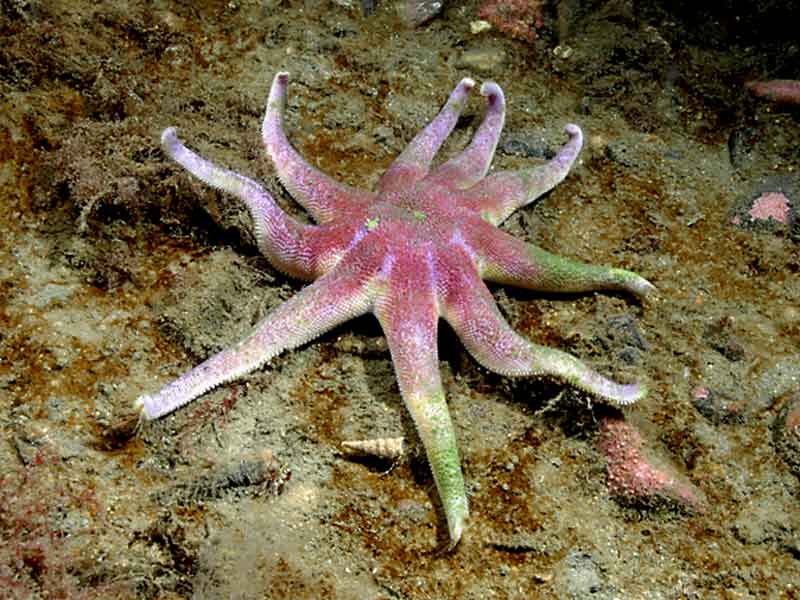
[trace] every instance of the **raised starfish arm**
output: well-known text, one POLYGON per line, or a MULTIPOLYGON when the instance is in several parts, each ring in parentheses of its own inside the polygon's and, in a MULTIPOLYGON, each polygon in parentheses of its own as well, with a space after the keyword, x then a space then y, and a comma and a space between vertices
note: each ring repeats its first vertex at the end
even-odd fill
POLYGON ((464 192, 462 204, 480 213, 485 220, 494 225, 500 224, 517 209, 528 204, 560 183, 566 176, 581 150, 583 138, 580 128, 573 124, 568 124, 564 131, 571 137, 553 159, 544 165, 520 170, 496 172, 464 192))
MULTIPOLYGON (((218 166, 187 148, 177 136, 175 128, 170 127, 163 132, 161 142, 165 153, 195 176, 209 185, 234 195, 245 203, 252 216, 257 244, 260 250, 275 267, 288 274, 302 279, 311 280, 322 274, 330 265, 330 257, 321 262, 317 247, 332 247, 341 235, 340 231, 329 231, 325 228, 301 224, 284 213, 266 190, 253 180, 218 166)), ((339 239, 339 244, 344 250, 347 242, 339 239)))
POLYGON ((465 189, 474 185, 484 177, 489 168, 503 127, 505 115, 505 99, 501 88, 495 82, 485 82, 481 87, 480 93, 487 98, 487 108, 482 122, 468 147, 455 157, 435 169, 431 174, 431 178, 438 182, 459 189, 465 189))
POLYGON ((274 164, 279 180, 289 192, 312 216, 318 223, 326 223, 338 218, 345 217, 361 206, 366 207, 374 201, 375 197, 371 192, 342 184, 309 164, 304 159, 289 142, 284 131, 283 121, 286 104, 288 76, 288 72, 279 72, 274 78, 270 92, 265 116, 262 127, 262 138, 268 153, 274 164))
POLYGON ((451 549, 455 546, 461 537, 468 508, 455 435, 441 381, 438 361, 437 342, 438 315, 433 290, 432 276, 426 262, 398 256, 389 276, 388 290, 376 299, 375 310, 387 339, 402 397, 411 415, 425 450, 447 520, 451 549))
POLYGON ((215 355, 164 387, 155 395, 142 395, 136 402, 146 419, 155 419, 171 412, 219 385, 238 378, 260 367, 273 357, 286 350, 298 347, 341 323, 366 313, 371 309, 372 301, 368 283, 360 270, 338 268, 322 277, 268 314, 247 337, 234 346, 215 355))
POLYGON ((598 374, 574 356, 564 352, 532 343, 515 332, 502 317, 491 294, 476 272, 459 271, 454 260, 452 266, 447 269, 447 293, 441 300, 443 315, 463 342, 470 353, 485 368, 506 376, 550 376, 618 405, 627 405, 646 397, 647 388, 639 384, 619 384, 598 374))
POLYGON ((383 192, 388 192, 406 189, 424 177, 428 172, 431 162, 441 146, 455 126, 467 100, 469 93, 475 82, 469 78, 464 78, 452 92, 445 105, 434 119, 421 131, 417 134, 405 149, 393 162, 381 178, 378 185, 379 189, 383 192))
POLYGON ((583 292, 597 290, 613 290, 626 291, 645 298, 656 291, 655 286, 634 272, 618 268, 597 266, 560 257, 508 234, 476 217, 464 230, 464 238, 474 251, 479 267, 480 277, 486 280, 544 292, 583 292))

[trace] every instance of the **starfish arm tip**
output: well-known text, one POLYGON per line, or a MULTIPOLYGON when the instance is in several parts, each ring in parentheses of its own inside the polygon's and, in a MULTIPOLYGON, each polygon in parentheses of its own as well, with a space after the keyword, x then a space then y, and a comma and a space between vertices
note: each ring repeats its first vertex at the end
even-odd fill
POLYGON ((609 380, 605 380, 602 386, 592 388, 578 385, 585 390, 594 394, 608 404, 618 407, 625 407, 630 406, 646 398, 649 394, 649 389, 646 384, 640 383, 620 384, 609 380))
POLYGON ((481 96, 490 96, 494 95, 496 96, 503 95, 502 90, 498 84, 492 81, 486 81, 481 85, 480 92, 481 96))
POLYGON ((450 534, 450 539, 449 543, 447 547, 447 551, 449 552, 455 549, 455 548, 459 543, 461 539, 463 531, 463 522, 461 526, 456 530, 451 530, 449 536, 450 534))
POLYGON ((276 115, 279 121, 285 108, 286 98, 286 92, 288 85, 289 72, 283 71, 279 71, 274 77, 267 100, 267 108, 262 126, 262 134, 264 134, 268 125, 272 120, 271 116, 276 115))
POLYGON ((476 82, 471 78, 467 77, 465 77, 460 81, 459 86, 460 87, 465 88, 466 92, 470 90, 474 87, 476 82))
POLYGON ((167 397, 160 393, 155 395, 142 395, 138 397, 134 403, 134 408, 139 412, 141 420, 149 421, 158 419, 176 410, 188 402, 188 400, 176 402, 173 398, 167 397))
POLYGON ((644 299, 652 299, 658 296, 658 288, 646 279, 639 276, 637 276, 629 282, 629 290, 638 297, 644 299))
POLYGON ((658 296, 658 288, 649 281, 635 272, 629 270, 617 268, 613 268, 607 271, 607 283, 608 287, 619 290, 628 292, 644 300, 649 300, 658 296))
POLYGON ((463 478, 458 485, 457 489, 451 489, 447 486, 440 490, 441 498, 447 521, 449 538, 448 551, 452 550, 459 542, 462 537, 466 520, 469 515, 468 501, 464 491, 463 478))
POLYGON ((487 98, 488 104, 491 109, 502 112, 505 106, 505 97, 501 87, 496 83, 492 81, 488 81, 483 83, 480 89, 481 95, 487 98))
POLYGON ((170 157, 174 156, 176 148, 182 144, 177 136, 177 128, 172 126, 167 128, 162 132, 160 140, 162 148, 170 157))
POLYGON ((582 137, 582 132, 581 128, 577 125, 572 123, 570 123, 565 126, 564 131, 571 137, 582 137))
POLYGON ((636 383, 631 384, 625 384, 621 386, 621 391, 620 396, 614 399, 614 404, 621 406, 629 406, 647 397, 649 393, 649 389, 646 384, 636 383))
POLYGON ((141 395, 135 400, 134 405, 135 410, 137 411, 144 420, 151 420, 156 418, 152 411, 152 397, 148 395, 141 395))

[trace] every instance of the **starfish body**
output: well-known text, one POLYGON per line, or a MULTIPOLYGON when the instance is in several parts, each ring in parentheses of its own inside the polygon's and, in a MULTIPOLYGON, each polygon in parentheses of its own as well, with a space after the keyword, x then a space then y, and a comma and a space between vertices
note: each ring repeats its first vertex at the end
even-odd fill
POLYGON ((263 142, 284 187, 306 208, 318 224, 301 224, 284 213, 258 183, 208 162, 184 146, 172 127, 164 131, 161 143, 166 153, 196 177, 241 199, 250 209, 260 250, 280 271, 314 282, 266 316, 245 339, 203 362, 154 394, 141 396, 137 402, 145 418, 155 420, 219 385, 257 369, 281 352, 300 346, 345 321, 369 312, 376 316, 386 336, 401 393, 423 443, 446 516, 452 548, 460 539, 468 509, 455 434, 440 378, 437 350, 437 327, 441 317, 449 323, 478 362, 490 370, 509 376, 550 376, 615 404, 627 405, 647 395, 641 384, 618 384, 598 374, 570 354, 536 345, 513 331, 501 315, 484 280, 546 291, 577 292, 600 289, 624 290, 643 297, 655 288, 641 276, 627 270, 593 266, 564 259, 510 236, 497 227, 504 219, 562 181, 581 150, 582 132, 576 125, 566 125, 568 141, 551 161, 535 168, 487 174, 504 121, 505 103, 502 90, 493 82, 484 83, 480 93, 487 98, 487 111, 470 144, 456 157, 431 170, 432 159, 455 125, 474 82, 466 77, 458 84, 437 116, 419 133, 382 176, 375 193, 343 185, 308 164, 289 143, 283 128, 288 73, 280 72, 273 81, 262 129, 263 142))

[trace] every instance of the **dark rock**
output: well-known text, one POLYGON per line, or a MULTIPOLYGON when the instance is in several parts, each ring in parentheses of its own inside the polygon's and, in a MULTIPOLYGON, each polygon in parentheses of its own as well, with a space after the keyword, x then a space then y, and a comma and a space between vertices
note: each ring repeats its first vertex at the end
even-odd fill
POLYGON ((744 347, 733 332, 734 319, 730 317, 723 317, 712 323, 706 326, 703 336, 703 339, 715 350, 732 362, 741 361, 745 356, 745 351, 744 347))
POLYGON ((697 386, 692 391, 692 396, 691 400, 693 405, 698 411, 702 415, 714 424, 726 424, 735 423, 739 424, 744 422, 744 416, 743 402, 732 398, 727 395, 703 386, 697 386))

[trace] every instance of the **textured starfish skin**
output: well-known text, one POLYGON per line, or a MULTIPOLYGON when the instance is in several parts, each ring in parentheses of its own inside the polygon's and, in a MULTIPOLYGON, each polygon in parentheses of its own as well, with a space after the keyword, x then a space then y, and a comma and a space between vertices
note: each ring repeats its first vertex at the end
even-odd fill
POLYGON ((449 323, 480 365, 504 375, 553 377, 615 404, 626 405, 645 397, 647 390, 640 384, 618 384, 598 374, 570 354, 536 345, 514 332, 501 315, 483 279, 543 291, 577 292, 600 289, 624 290, 643 297, 655 289, 647 280, 627 270, 594 266, 563 259, 513 237, 496 227, 515 210, 529 203, 564 179, 582 147, 582 132, 575 124, 565 126, 569 139, 553 160, 542 166, 486 175, 504 122, 505 104, 502 90, 493 82, 484 83, 480 90, 489 105, 470 145, 454 158, 431 170, 431 161, 455 125, 474 82, 466 77, 458 84, 437 116, 418 134, 382 176, 375 194, 343 185, 309 165, 290 144, 283 129, 288 73, 280 72, 273 81, 262 129, 263 142, 283 185, 319 224, 301 224, 280 210, 270 195, 257 182, 214 165, 183 146, 172 127, 161 135, 164 151, 196 177, 241 199, 251 211, 259 248, 275 266, 287 274, 314 282, 266 316, 245 339, 203 362, 154 394, 142 396, 136 401, 146 419, 155 419, 178 408, 219 385, 253 371, 281 352, 301 345, 349 319, 370 312, 377 317, 386 336, 402 396, 420 435, 445 512, 452 547, 459 541, 468 509, 456 440, 439 373, 437 349, 437 324, 441 317, 449 323))

